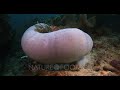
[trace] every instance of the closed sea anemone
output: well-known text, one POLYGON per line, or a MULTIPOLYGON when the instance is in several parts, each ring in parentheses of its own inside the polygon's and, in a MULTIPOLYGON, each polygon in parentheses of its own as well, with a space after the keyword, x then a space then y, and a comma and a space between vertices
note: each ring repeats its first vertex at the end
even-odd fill
POLYGON ((51 28, 46 24, 42 23, 38 23, 30 27, 24 32, 21 42, 22 48, 26 55, 32 59, 38 62, 45 64, 49 64, 64 63, 70 63, 79 61, 83 60, 83 57, 88 54, 91 50, 93 46, 93 42, 90 36, 86 33, 79 29, 75 28, 70 28, 60 29, 56 31, 51 32, 51 28))

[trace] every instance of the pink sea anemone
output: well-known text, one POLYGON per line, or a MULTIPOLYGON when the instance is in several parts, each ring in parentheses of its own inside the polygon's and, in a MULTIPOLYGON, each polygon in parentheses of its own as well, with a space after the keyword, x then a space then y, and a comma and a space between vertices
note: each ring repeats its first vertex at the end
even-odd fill
POLYGON ((22 48, 23 50, 26 54, 27 55, 34 60, 38 61, 38 62, 46 64, 63 63, 69 63, 74 62, 80 60, 80 58, 84 56, 90 52, 93 46, 93 42, 91 38, 88 34, 84 32, 79 29, 75 28, 71 28, 61 29, 60 30, 46 33, 41 33, 35 30, 36 29, 35 25, 34 25, 27 29, 23 35, 21 42, 22 48))

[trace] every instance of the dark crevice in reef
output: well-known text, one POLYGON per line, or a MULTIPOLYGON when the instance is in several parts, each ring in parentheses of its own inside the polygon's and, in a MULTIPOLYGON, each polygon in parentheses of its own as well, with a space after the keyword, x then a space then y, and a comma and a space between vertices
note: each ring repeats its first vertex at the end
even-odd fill
POLYGON ((0 14, 0 74, 4 71, 5 61, 6 58, 9 52, 11 44, 12 38, 12 33, 10 32, 11 28, 11 27, 8 22, 9 17, 5 14, 0 14))

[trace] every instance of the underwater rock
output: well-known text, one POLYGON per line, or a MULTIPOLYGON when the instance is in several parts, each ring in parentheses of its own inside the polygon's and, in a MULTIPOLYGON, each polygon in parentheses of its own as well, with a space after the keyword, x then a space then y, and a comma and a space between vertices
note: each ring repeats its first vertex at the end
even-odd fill
POLYGON ((108 71, 114 72, 118 72, 118 70, 110 65, 105 65, 103 68, 103 70, 108 71))
POLYGON ((78 27, 86 29, 87 31, 87 29, 91 29, 91 28, 95 27, 96 23, 96 19, 95 16, 92 17, 88 19, 87 16, 89 15, 85 14, 80 14, 80 19, 79 23, 80 21, 80 26, 78 27))
POLYGON ((95 26, 96 22, 96 17, 94 16, 88 18, 88 14, 63 14, 56 17, 52 18, 51 19, 49 22, 50 23, 53 25, 58 26, 62 26, 60 25, 64 26, 73 27, 71 28, 77 27, 77 28, 81 27, 85 28, 85 27, 89 28, 93 28, 95 26))
POLYGON ((5 14, 0 14, 0 75, 2 71, 3 72, 4 69, 5 59, 8 54, 10 48, 11 42, 11 33, 10 32, 11 28, 8 22, 7 15, 5 14))
POLYGON ((94 15, 90 16, 87 14, 64 14, 60 15, 54 18, 51 18, 51 21, 48 22, 52 24, 52 25, 61 27, 62 26, 67 27, 70 28, 68 27, 74 28, 78 28, 89 34, 91 34, 95 31, 93 31, 96 25, 96 16, 94 15))
POLYGON ((25 31, 21 40, 21 45, 23 50, 26 54, 27 55, 32 59, 41 63, 46 64, 63 63, 71 63, 79 60, 90 52, 93 46, 93 42, 90 36, 86 33, 85 33, 81 30, 76 28, 72 28, 60 29, 56 31, 52 32, 45 33, 41 33, 37 31, 35 25, 33 25, 25 31))
POLYGON ((120 60, 112 60, 110 63, 110 65, 114 67, 115 68, 120 71, 120 60))

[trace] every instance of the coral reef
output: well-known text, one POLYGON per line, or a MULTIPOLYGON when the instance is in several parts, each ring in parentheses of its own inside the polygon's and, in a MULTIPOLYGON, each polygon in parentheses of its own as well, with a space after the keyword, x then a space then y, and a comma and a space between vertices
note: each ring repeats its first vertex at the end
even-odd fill
POLYGON ((88 63, 85 67, 85 68, 73 71, 64 71, 66 70, 60 71, 56 71, 42 70, 36 71, 35 69, 31 70, 29 69, 29 65, 35 65, 40 64, 32 60, 25 56, 24 55, 23 51, 20 51, 16 52, 16 54, 7 57, 8 59, 5 66, 6 68, 6 73, 3 74, 6 76, 14 76, 18 75, 27 76, 119 76, 120 74, 120 72, 117 67, 115 67, 113 66, 117 66, 116 64, 112 65, 111 62, 113 62, 115 60, 119 61, 120 59, 120 52, 118 48, 120 48, 120 44, 117 43, 120 43, 120 36, 119 34, 115 34, 108 37, 109 36, 104 36, 97 38, 96 38, 93 40, 94 44, 93 49, 87 56, 88 60, 89 58, 91 62, 88 63), (17 67, 14 67, 15 66, 17 67), (117 68, 117 71, 116 69, 117 68))
POLYGON ((88 19, 87 14, 63 14, 59 16, 54 18, 52 18, 47 22, 50 23, 52 25, 58 26, 62 26, 74 28, 82 28, 80 29, 89 28, 93 28, 95 26, 96 22, 95 16, 89 18, 88 19))
POLYGON ((104 25, 104 22, 103 24, 99 21, 102 21, 98 19, 102 17, 103 18, 104 18, 107 16, 105 15, 89 14, 63 14, 59 16, 54 18, 52 18, 47 22, 54 26, 59 26, 59 28, 67 28, 65 27, 79 28, 85 32, 91 35, 92 37, 106 35, 110 35, 112 31, 112 30, 111 28, 104 25))
MULTIPOLYGON (((19 50, 16 51, 15 54, 11 54, 11 53, 7 56, 7 60, 5 66, 5 71, 4 75, 7 76, 30 76, 120 76, 120 71, 119 67, 120 61, 120 49, 119 51, 120 45, 120 34, 118 33, 113 33, 112 30, 113 28, 106 27, 104 23, 106 22, 105 19, 106 17, 108 17, 104 15, 104 19, 100 18, 102 16, 96 15, 91 15, 81 14, 83 15, 77 14, 64 14, 47 21, 47 23, 52 26, 50 26, 53 31, 57 31, 56 30, 65 28, 70 27, 76 27, 84 30, 86 32, 91 34, 93 41, 93 48, 91 52, 86 55, 86 57, 90 62, 86 64, 84 68, 79 68, 75 70, 62 70, 58 71, 48 70, 40 70, 36 67, 32 69, 30 69, 30 65, 37 65, 41 64, 37 62, 33 60, 32 60, 23 53, 23 51, 19 50), (82 19, 79 17, 82 16, 82 19), (72 16, 69 16, 70 15, 72 16)), ((35 23, 30 24, 26 27, 28 27, 36 23, 37 20, 35 20, 35 23)), ((57 69, 58 69, 57 65, 56 68, 57 69)), ((111 23, 110 20, 109 22, 111 23)))

